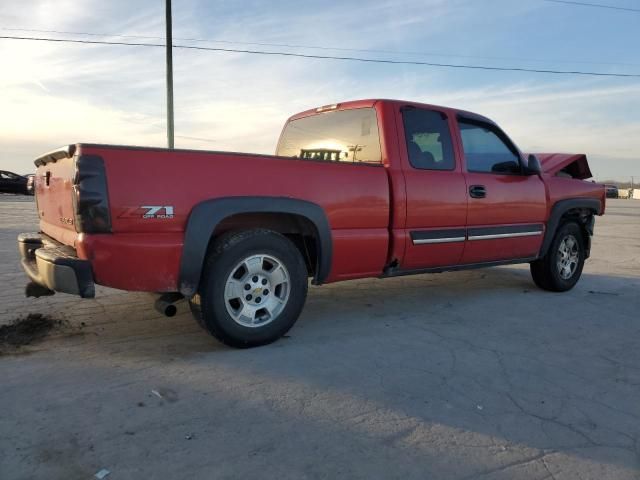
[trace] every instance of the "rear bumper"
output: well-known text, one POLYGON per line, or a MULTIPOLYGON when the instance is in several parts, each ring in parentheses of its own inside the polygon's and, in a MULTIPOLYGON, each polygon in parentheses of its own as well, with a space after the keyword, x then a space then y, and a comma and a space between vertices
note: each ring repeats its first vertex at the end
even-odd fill
POLYGON ((60 244, 44 234, 36 233, 23 233, 18 236, 18 247, 20 252, 22 266, 30 279, 37 284, 57 292, 78 295, 83 298, 93 298, 95 294, 95 287, 92 268, 90 262, 78 258, 75 251, 72 247, 60 244))

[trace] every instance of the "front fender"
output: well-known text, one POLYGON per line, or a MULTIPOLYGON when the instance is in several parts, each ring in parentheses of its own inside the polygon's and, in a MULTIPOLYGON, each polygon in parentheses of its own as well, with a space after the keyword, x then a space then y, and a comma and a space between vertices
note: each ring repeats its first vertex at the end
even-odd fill
MULTIPOLYGON (((546 254, 552 242, 556 232, 564 215, 572 210, 581 209, 585 209, 591 211, 597 215, 601 215, 603 211, 603 206, 600 200, 592 198, 576 198, 558 201, 554 204, 546 227, 545 235, 538 257, 541 258, 546 254)), ((593 224, 584 227, 591 236, 593 233, 593 224)))

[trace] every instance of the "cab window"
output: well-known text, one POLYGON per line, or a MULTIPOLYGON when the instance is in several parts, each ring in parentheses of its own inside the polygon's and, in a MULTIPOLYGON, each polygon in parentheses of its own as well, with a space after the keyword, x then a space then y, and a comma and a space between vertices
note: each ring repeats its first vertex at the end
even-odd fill
POLYGON ((276 155, 325 161, 381 164, 382 159, 376 112, 372 107, 355 109, 324 112, 291 121, 285 126, 276 151, 276 155))
POLYGON ((403 109, 402 113, 408 157, 411 166, 417 169, 434 170, 454 170, 455 164, 452 141, 446 116, 439 112, 410 107, 403 109))
POLYGON ((489 124, 461 119, 458 122, 462 141, 467 171, 472 172, 500 174, 521 174, 521 169, 519 156, 512 145, 508 144, 499 130, 489 124))

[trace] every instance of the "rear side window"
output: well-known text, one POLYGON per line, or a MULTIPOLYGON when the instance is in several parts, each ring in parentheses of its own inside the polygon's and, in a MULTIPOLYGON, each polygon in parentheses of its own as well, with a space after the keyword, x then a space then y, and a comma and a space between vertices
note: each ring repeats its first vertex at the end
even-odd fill
POLYGON ((286 125, 282 134, 275 155, 318 160, 358 163, 371 163, 380 164, 382 160, 376 112, 373 108, 355 109, 320 113, 292 121, 286 125))
POLYGON ((408 155, 410 164, 416 169, 439 170, 454 170, 455 164, 452 141, 446 116, 439 112, 414 108, 405 108, 402 113, 408 155))
POLYGON ((521 173, 520 163, 518 154, 501 137, 497 129, 487 124, 472 122, 464 120, 459 120, 459 124, 467 169, 470 172, 502 174, 517 174, 521 173))

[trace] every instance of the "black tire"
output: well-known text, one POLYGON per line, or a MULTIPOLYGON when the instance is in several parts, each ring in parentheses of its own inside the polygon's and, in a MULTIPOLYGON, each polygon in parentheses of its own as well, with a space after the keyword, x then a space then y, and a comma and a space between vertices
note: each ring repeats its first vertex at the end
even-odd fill
POLYGON ((555 292, 563 292, 572 289, 578 281, 581 275, 585 260, 585 254, 584 239, 582 230, 578 224, 574 222, 568 222, 563 224, 559 227, 545 256, 531 263, 530 268, 531 274, 535 284, 542 289, 555 292), (558 263, 562 255, 560 251, 561 245, 565 239, 575 238, 577 251, 577 262, 575 268, 568 278, 562 276, 558 263))
POLYGON ((296 322, 303 308, 307 296, 308 276, 305 262, 295 244, 279 233, 262 229, 227 233, 216 240, 205 261, 202 278, 198 294, 190 303, 192 311, 199 322, 210 334, 223 343, 236 348, 248 348, 272 343, 282 337, 296 322), (228 311, 225 296, 226 281, 236 270, 238 263, 253 255, 265 255, 278 259, 289 275, 287 286, 288 295, 283 308, 264 325, 256 326, 245 326, 234 319, 228 311))

